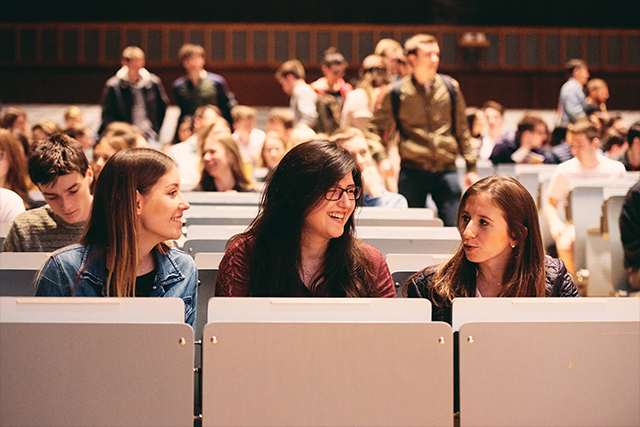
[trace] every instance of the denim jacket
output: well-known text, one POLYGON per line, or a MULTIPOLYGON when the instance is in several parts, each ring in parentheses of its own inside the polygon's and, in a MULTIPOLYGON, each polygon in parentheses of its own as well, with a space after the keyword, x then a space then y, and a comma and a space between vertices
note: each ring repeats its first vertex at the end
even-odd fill
MULTIPOLYGON (((105 281, 107 274, 105 255, 99 256, 87 266, 87 263, 97 251, 96 246, 75 244, 58 250, 47 259, 36 280, 36 296, 54 297, 59 296, 77 296, 90 297, 107 296, 107 289, 105 281), (86 266, 83 272, 77 275, 86 266)), ((185 311, 185 322, 191 325, 195 330, 197 298, 198 278, 195 263, 190 256, 172 247, 166 255, 154 250, 157 268, 151 297, 175 297, 180 298, 184 301, 185 311)))

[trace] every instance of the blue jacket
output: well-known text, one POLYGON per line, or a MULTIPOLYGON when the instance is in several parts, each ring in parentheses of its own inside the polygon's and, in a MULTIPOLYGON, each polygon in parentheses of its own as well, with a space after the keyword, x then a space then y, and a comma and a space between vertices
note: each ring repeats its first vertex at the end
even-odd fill
MULTIPOLYGON (((107 274, 105 255, 100 255, 88 265, 87 263, 97 252, 96 246, 75 244, 63 248, 53 254, 47 259, 36 280, 36 296, 54 297, 59 296, 65 297, 72 296, 94 297, 107 296, 107 290, 105 281, 107 274)), ((196 318, 198 276, 194 260, 188 255, 172 247, 165 256, 155 250, 157 270, 151 297, 175 297, 180 298, 184 301, 185 311, 185 322, 191 325, 195 330, 196 318)))

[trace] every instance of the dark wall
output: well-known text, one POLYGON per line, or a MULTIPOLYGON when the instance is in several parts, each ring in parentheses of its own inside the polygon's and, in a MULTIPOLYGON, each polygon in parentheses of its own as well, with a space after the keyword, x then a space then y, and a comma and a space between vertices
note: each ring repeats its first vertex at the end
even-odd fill
MULTIPOLYGON (((13 66, 0 68, 0 96, 3 103, 83 103, 98 104, 103 84, 116 70, 76 67, 28 67, 13 66)), ((458 71, 450 74, 460 82, 467 104, 479 106, 488 99, 493 99, 510 108, 554 109, 557 104, 559 89, 566 79, 562 73, 544 72, 475 71, 458 71)), ((227 68, 220 72, 227 80, 239 103, 258 106, 288 106, 288 99, 274 78, 274 68, 244 68, 227 68)), ((610 109, 637 110, 640 105, 640 80, 634 74, 608 73, 601 72, 592 74, 608 82, 611 96, 608 105, 610 109)), ((149 70, 159 75, 171 97, 171 82, 183 74, 183 69, 176 67, 149 70)), ((315 80, 320 74, 319 69, 309 69, 307 81, 315 80)), ((355 79, 356 71, 350 70, 346 79, 355 79)))
POLYGON ((277 22, 322 23, 435 24, 450 24, 492 26, 584 27, 595 28, 638 28, 639 3, 634 0, 609 0, 605 2, 590 0, 538 0, 530 2, 515 2, 511 0, 396 0, 392 2, 385 0, 238 0, 231 1, 201 0, 189 0, 178 2, 171 0, 116 0, 93 2, 78 0, 69 0, 63 4, 46 0, 32 0, 27 3, 6 0, 0 3, 0 16, 3 22, 151 22, 155 21, 188 22, 277 22))

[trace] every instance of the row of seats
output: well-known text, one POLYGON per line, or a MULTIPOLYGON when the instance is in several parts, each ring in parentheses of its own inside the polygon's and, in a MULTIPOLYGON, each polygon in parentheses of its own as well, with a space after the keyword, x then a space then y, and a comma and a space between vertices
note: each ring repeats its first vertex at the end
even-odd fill
POLYGON ((547 299, 526 298, 458 299, 453 304, 453 325, 431 321, 431 304, 422 299, 211 298, 208 302, 208 318, 200 348, 194 343, 192 329, 182 322, 183 308, 180 299, 28 298, 0 298, 0 426, 49 426, 193 426, 193 407, 201 408, 196 417, 206 426, 454 426, 454 383, 458 381, 459 426, 548 426, 603 425, 634 426, 640 424, 640 298, 547 299), (199 378, 193 377, 194 354, 200 355, 199 378))

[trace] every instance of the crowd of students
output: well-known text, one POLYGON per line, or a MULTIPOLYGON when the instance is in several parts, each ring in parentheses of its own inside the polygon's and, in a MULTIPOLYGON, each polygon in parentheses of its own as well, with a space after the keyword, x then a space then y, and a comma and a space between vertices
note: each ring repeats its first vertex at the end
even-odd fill
MULTIPOLYGON (((124 49, 121 69, 106 83, 102 98, 103 122, 95 141, 77 106, 67 109, 65 129, 44 121, 29 128, 24 111, 8 107, 0 122, 0 187, 17 193, 23 209, 4 209, 12 198, 2 192, 2 212, 13 212, 0 220, 11 223, 2 251, 54 252, 37 276, 37 296, 176 296, 185 301, 185 321, 194 325, 197 296, 197 272, 192 258, 164 242, 180 238, 182 213, 189 208, 184 191, 263 191, 259 214, 247 231, 233 238, 219 267, 216 296, 309 296, 394 297, 395 292, 387 264, 378 250, 356 239, 353 216, 356 206, 423 207, 430 192, 446 225, 457 226, 463 242, 449 263, 421 271, 407 282, 406 296, 429 298, 435 306, 434 319, 451 321, 447 310, 453 298, 464 296, 578 296, 573 282, 572 229, 560 220, 556 210, 568 193, 568 182, 576 177, 624 177, 626 170, 640 170, 640 122, 628 128, 614 117, 608 117, 600 83, 584 98, 598 110, 573 115, 553 133, 565 132, 551 148, 547 123, 529 112, 519 122, 515 134, 503 130, 504 106, 490 100, 481 108, 467 108, 458 82, 437 72, 440 51, 436 38, 420 34, 407 41, 404 51, 398 42, 384 39, 363 63, 356 88, 343 80, 347 61, 331 48, 322 63, 323 78, 307 85, 302 64, 295 59, 282 64, 275 76, 291 99, 291 108, 270 110, 265 131, 256 128, 256 109, 237 104, 222 77, 204 70, 204 49, 186 44, 180 52, 187 75, 172 84, 181 112, 174 140, 163 145, 157 139, 167 102, 161 80, 144 69, 144 53, 138 48, 124 49), (545 256, 534 199, 516 179, 501 177, 478 178, 475 165, 478 158, 500 163, 560 163, 552 178, 544 211, 563 262, 545 256), (462 197, 454 159, 462 153, 467 163, 466 189, 462 197), (40 190, 47 205, 41 206, 29 197, 29 190, 40 190), (608 159, 616 146, 623 163, 608 159)), ((585 79, 586 64, 572 62, 569 90, 585 79)))

